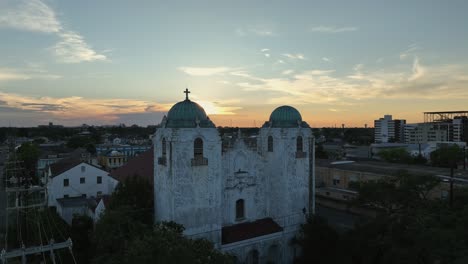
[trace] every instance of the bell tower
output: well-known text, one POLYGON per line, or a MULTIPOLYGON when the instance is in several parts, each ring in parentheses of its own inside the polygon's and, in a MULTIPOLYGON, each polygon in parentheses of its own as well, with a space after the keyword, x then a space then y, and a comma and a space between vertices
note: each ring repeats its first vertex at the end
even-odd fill
POLYGON ((268 211, 271 216, 279 222, 288 222, 287 226, 297 224, 304 222, 304 209, 307 211, 309 207, 309 179, 310 173, 309 154, 309 140, 312 135, 309 125, 303 121, 299 111, 290 106, 282 106, 275 109, 270 116, 270 119, 261 127, 259 140, 260 152, 264 158, 266 165, 265 170, 269 192, 266 196, 268 199, 268 211))
POLYGON ((202 107, 189 99, 190 90, 185 89, 185 100, 177 103, 169 111, 167 116, 162 119, 161 126, 157 130, 153 139, 155 160, 154 175, 155 221, 174 221, 185 226, 185 234, 189 236, 206 238, 214 242, 220 241, 221 235, 222 212, 221 207, 222 198, 221 189, 222 182, 221 175, 221 140, 214 124, 209 118, 202 107))

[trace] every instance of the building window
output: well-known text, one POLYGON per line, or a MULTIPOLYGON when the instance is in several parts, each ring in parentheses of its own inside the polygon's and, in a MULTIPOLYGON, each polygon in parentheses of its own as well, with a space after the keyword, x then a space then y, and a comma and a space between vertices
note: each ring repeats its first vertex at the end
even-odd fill
POLYGON ((69 195, 64 195, 64 198, 69 198, 69 195))
POLYGON ((245 218, 245 214, 244 201, 243 199, 240 199, 236 201, 236 220, 241 220, 245 218))
POLYGON ((164 137, 162 140, 162 156, 165 157, 166 155, 166 141, 164 137))
POLYGON ((81 172, 85 172, 86 171, 86 167, 85 166, 81 166, 81 172))
POLYGON ((82 177, 80 179, 80 184, 84 184, 85 183, 85 179, 86 178, 82 177))
POLYGON ((196 138, 194 142, 194 159, 202 159, 203 157, 203 140, 200 138, 196 138))
POLYGON ((268 152, 273 152, 273 138, 274 137, 270 136, 268 138, 268 145, 267 143, 268 147, 268 152))
POLYGON ((333 179, 333 185, 338 185, 340 183, 340 179, 333 179))
POLYGON ((102 191, 98 191, 97 194, 97 196, 98 198, 102 196, 102 191))
POLYGON ((63 182, 63 186, 65 187, 69 186, 69 179, 64 179, 63 182))
POLYGON ((82 197, 85 198, 88 196, 86 194, 82 194, 82 197))
POLYGON ((97 184, 101 184, 102 182, 102 176, 97 176, 97 184))
POLYGON ((296 142, 296 151, 299 152, 303 152, 303 140, 302 136, 298 136, 296 142))

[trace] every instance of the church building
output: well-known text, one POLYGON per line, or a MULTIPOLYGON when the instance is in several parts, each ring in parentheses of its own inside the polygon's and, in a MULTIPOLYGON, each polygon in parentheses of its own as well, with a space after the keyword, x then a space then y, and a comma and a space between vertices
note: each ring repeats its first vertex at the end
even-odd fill
POLYGON ((153 138, 154 142, 154 177, 155 221, 174 221, 185 226, 185 235, 192 238, 205 238, 213 242, 216 248, 235 256, 238 263, 290 263, 298 253, 298 246, 293 243, 301 224, 305 222, 309 211, 313 210, 313 197, 310 193, 314 184, 313 140, 311 130, 308 124, 302 120, 301 114, 292 106, 280 106, 273 111, 256 136, 243 136, 240 131, 234 135, 222 138, 218 130, 200 105, 190 100, 186 89, 186 99, 174 105, 163 119, 153 138))

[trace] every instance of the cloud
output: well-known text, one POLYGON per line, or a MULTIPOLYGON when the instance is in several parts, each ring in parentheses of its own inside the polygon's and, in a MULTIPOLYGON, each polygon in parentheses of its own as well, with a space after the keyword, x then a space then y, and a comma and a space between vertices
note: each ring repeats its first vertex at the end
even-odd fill
POLYGON ((103 61, 108 58, 104 55, 98 53, 89 46, 85 41, 83 36, 76 32, 64 28, 58 19, 53 9, 40 0, 23 0, 18 5, 13 8, 7 9, 0 11, 0 26, 10 28, 21 30, 37 32, 54 34, 58 36, 60 40, 57 44, 50 48, 53 52, 59 62, 66 63, 75 63, 95 61, 103 61))
MULTIPOLYGON (((86 98, 77 96, 63 97, 51 97, 47 96, 39 97, 23 95, 15 93, 0 92, 0 125, 6 125, 1 121, 16 120, 20 115, 22 120, 28 120, 29 124, 34 123, 48 122, 52 120, 71 125, 75 125, 83 123, 112 124, 123 122, 130 123, 157 124, 161 119, 163 115, 167 113, 174 103, 158 103, 147 100, 138 100, 125 98, 121 99, 108 99, 86 98)), ((232 115, 236 113, 235 111, 242 109, 238 104, 242 100, 236 99, 220 100, 201 101, 197 100, 198 103, 204 107, 206 112, 211 115, 232 115)))
POLYGON ((244 31, 245 30, 241 28, 237 28, 235 31, 236 34, 241 37, 246 35, 248 34, 244 31))
POLYGON ((324 57, 321 59, 326 62, 331 62, 332 60, 330 58, 324 57))
POLYGON ((303 72, 307 75, 326 75, 334 72, 336 70, 311 70, 309 71, 308 71, 303 72))
POLYGON ((282 55, 292 60, 306 60, 305 56, 304 55, 299 53, 298 54, 294 54, 287 53, 283 54, 282 55))
POLYGON ((326 26, 320 25, 322 26, 315 26, 310 29, 310 31, 314 32, 327 33, 336 33, 349 32, 356 31, 359 29, 356 27, 342 27, 330 26, 326 26))
POLYGON ((26 111, 36 113, 47 113, 53 118, 59 120, 81 120, 85 119, 107 121, 117 120, 120 114, 130 114, 150 112, 163 112, 168 110, 172 104, 158 104, 150 101, 126 99, 101 99, 77 97, 77 96, 57 98, 58 97, 37 97, 20 95, 20 94, 0 92, 0 101, 6 102, 4 106, 19 111, 26 111))
POLYGON ((272 29, 266 26, 262 26, 258 25, 260 26, 251 26, 243 28, 237 28, 235 31, 237 35, 241 37, 249 35, 255 35, 265 37, 269 37, 276 36, 272 29))
POLYGON ((0 82, 5 81, 10 81, 27 80, 34 79, 49 80, 53 80, 61 78, 61 76, 47 73, 43 68, 38 66, 28 67, 24 69, 18 70, 20 69, 6 68, 0 68, 0 82))
POLYGON ((412 67, 413 74, 410 76, 409 81, 413 81, 419 79, 424 76, 425 72, 425 71, 424 67, 421 66, 419 62, 419 59, 416 57, 413 62, 413 69, 412 67))
POLYGON ((21 73, 16 72, 9 69, 0 69, 0 81, 4 81, 21 80, 26 80, 31 78, 28 75, 21 73))
POLYGON ((189 75, 194 76, 211 76, 225 73, 234 70, 234 69, 227 67, 179 67, 178 69, 183 72, 189 75))
POLYGON ((285 70, 281 73, 284 75, 289 75, 293 73, 295 71, 291 69, 288 70, 285 70))
POLYGON ((106 55, 96 53, 89 45, 85 42, 83 37, 75 32, 71 31, 63 31, 59 33, 61 40, 55 45, 52 48, 59 61, 66 63, 76 63, 94 61, 103 61, 107 59, 106 55))
POLYGON ((253 78, 252 76, 245 71, 236 71, 229 73, 234 76, 242 77, 247 78, 253 78))
POLYGON ((18 6, 14 9, 5 9, 0 12, 0 26, 3 27, 15 28, 15 29, 48 33, 56 33, 62 30, 62 26, 56 17, 55 12, 48 6, 39 0, 20 1, 18 6))
POLYGON ((233 103, 237 103, 240 101, 227 100, 229 101, 220 101, 218 100, 214 102, 208 101, 201 101, 197 100, 197 103, 201 105, 204 109, 208 115, 236 115, 235 111, 238 110, 242 109, 242 107, 236 106, 232 106, 233 103))
POLYGON ((271 55, 271 54, 267 52, 271 50, 270 49, 264 48, 265 49, 261 49, 261 51, 264 55, 266 57, 270 57, 271 55))
POLYGON ((409 45, 407 49, 404 51, 400 53, 400 60, 403 60, 410 56, 416 54, 414 53, 422 48, 417 44, 414 43, 414 44, 409 45))
POLYGON ((278 60, 273 64, 277 65, 275 64, 282 64, 286 63, 282 60, 278 60))
POLYGON ((430 100, 453 99, 468 99, 468 71, 466 65, 422 65, 419 59, 415 58, 411 65, 402 65, 390 66, 380 69, 369 69, 359 63, 350 69, 351 74, 341 75, 331 69, 326 70, 316 69, 301 71, 294 74, 288 70, 283 71, 282 75, 269 78, 259 77, 245 71, 238 75, 245 78, 235 84, 247 92, 263 92, 264 98, 268 98, 265 102, 269 104, 283 104, 287 102, 291 104, 320 104, 331 105, 330 109, 339 109, 335 106, 354 104, 358 101, 376 99, 406 99, 410 98, 430 100))

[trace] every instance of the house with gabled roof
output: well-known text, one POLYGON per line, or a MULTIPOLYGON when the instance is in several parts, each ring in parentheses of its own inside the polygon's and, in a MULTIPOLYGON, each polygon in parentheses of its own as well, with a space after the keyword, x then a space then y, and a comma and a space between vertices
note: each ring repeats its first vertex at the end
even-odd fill
POLYGON ((119 181, 110 176, 108 172, 98 167, 77 159, 66 159, 48 166, 46 170, 46 175, 47 181, 46 185, 48 198, 48 206, 57 208, 57 212, 70 224, 74 213, 86 212, 82 214, 88 215, 88 209, 94 211, 97 205, 96 201, 92 202, 91 201, 106 195, 110 195, 116 187, 119 181))

